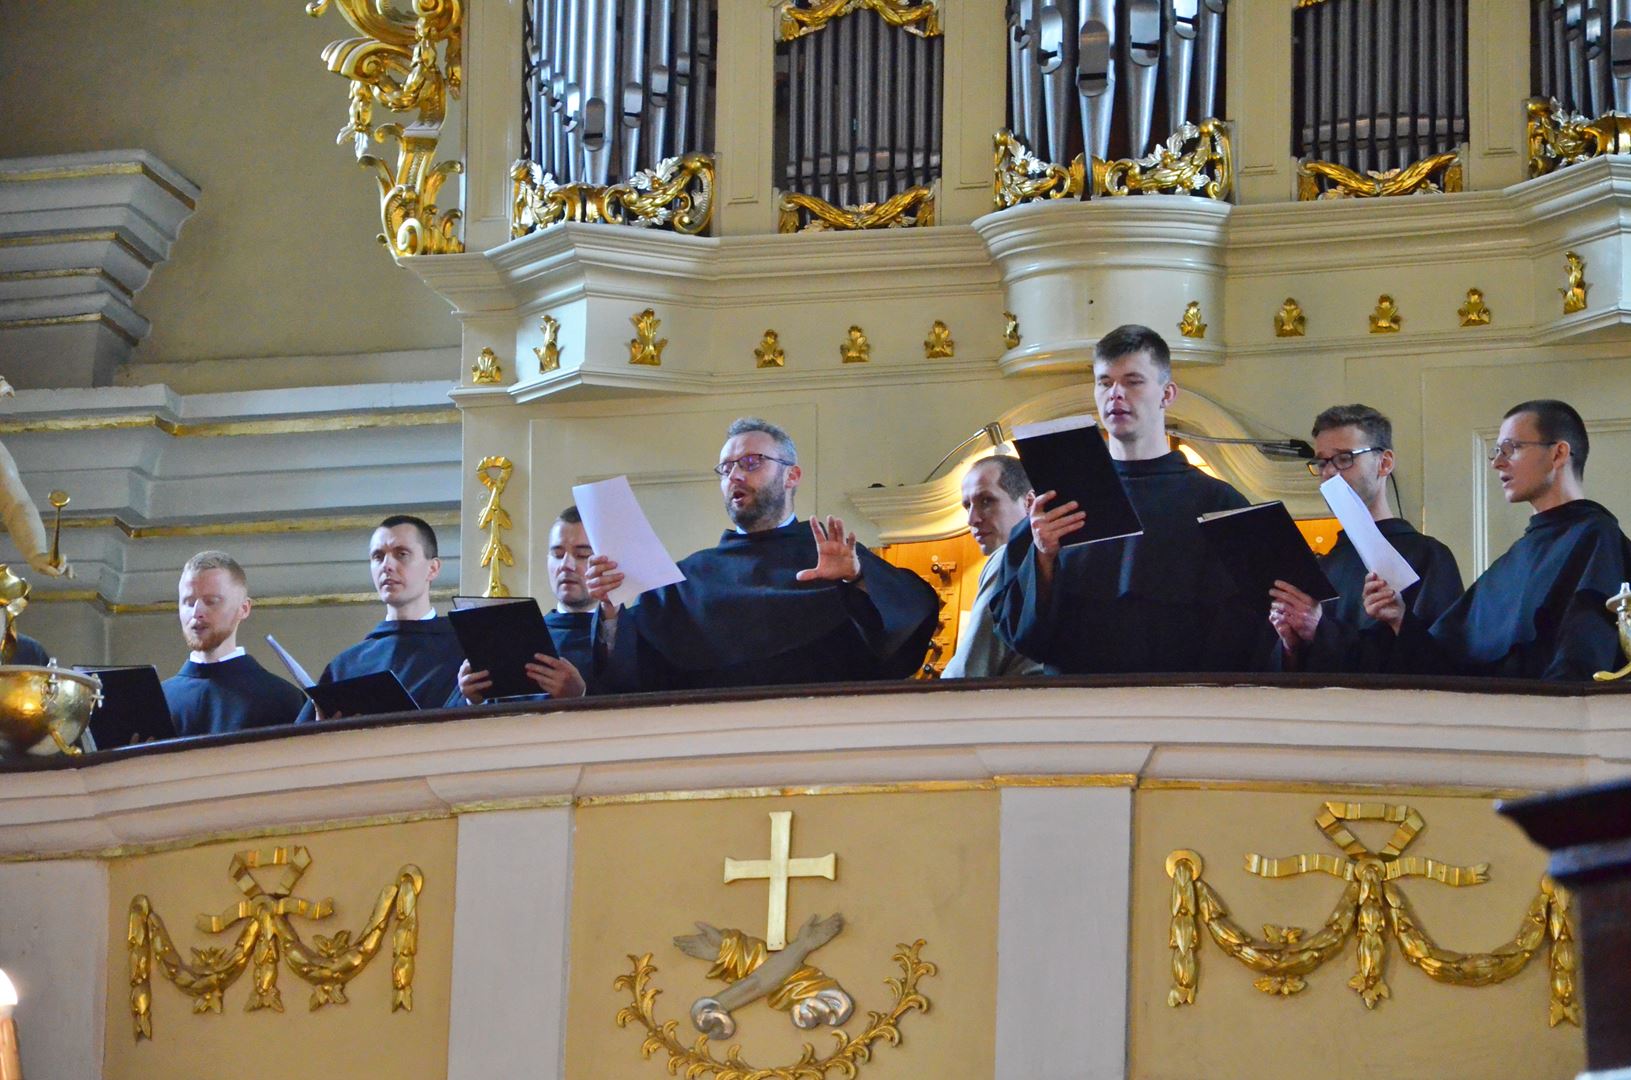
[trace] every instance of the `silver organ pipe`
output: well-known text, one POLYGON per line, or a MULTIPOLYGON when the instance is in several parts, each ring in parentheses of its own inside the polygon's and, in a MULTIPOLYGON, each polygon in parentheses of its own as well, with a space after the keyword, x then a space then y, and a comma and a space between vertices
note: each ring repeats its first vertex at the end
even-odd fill
POLYGON ((1086 0, 1081 4, 1078 40, 1077 82, 1083 143, 1088 154, 1102 159, 1108 157, 1116 90, 1116 16, 1113 0, 1086 0))
POLYGON ((1131 156, 1140 156, 1147 150, 1152 133, 1158 69, 1161 58, 1162 0, 1131 0, 1127 8, 1128 48, 1127 53, 1129 90, 1128 115, 1131 156))
POLYGON ((1198 103, 1202 103, 1193 118, 1198 121, 1215 115, 1218 106, 1217 97, 1223 57, 1222 50, 1226 0, 1200 0, 1198 13, 1195 46, 1194 76, 1198 103))
POLYGON ((1631 0, 1613 0, 1610 4, 1609 59, 1610 70, 1613 81, 1612 108, 1618 111, 1631 111, 1631 0))
POLYGON ((1176 131, 1189 119, 1199 120, 1206 117, 1189 117, 1188 111, 1198 32, 1199 0, 1168 0, 1166 14, 1167 25, 1165 47, 1166 62, 1162 66, 1164 70, 1167 110, 1167 131, 1176 131))

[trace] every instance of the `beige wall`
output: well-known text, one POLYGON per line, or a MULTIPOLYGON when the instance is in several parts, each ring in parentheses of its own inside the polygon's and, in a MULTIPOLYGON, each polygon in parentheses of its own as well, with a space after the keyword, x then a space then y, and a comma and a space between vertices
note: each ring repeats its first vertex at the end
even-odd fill
MULTIPOLYGON (((630 967, 626 954, 654 953, 657 1016, 680 1021, 679 1037, 688 1045, 697 1037, 686 1015, 695 998, 723 988, 704 979, 707 965, 680 952, 670 940, 699 920, 764 937, 767 889, 763 882, 721 883, 724 857, 761 858, 769 851, 769 811, 792 810, 792 856, 838 855, 836 881, 798 879, 789 886, 789 937, 812 914, 844 913, 846 930, 809 958, 854 996, 857 1014, 844 1028, 854 1038, 865 1026, 866 1013, 891 1004, 882 980, 900 973, 890 958, 898 943, 926 939, 922 957, 939 965, 939 974, 919 984, 933 1006, 927 1014, 909 1013, 900 1023, 901 1047, 879 1046, 864 1075, 875 1080, 992 1077, 994 1066, 998 810, 996 791, 702 801, 580 808, 576 813, 572 905, 572 957, 565 1075, 573 1080, 644 1080, 663 1075, 662 1064, 641 1060, 639 1029, 621 1030, 612 1021, 627 997, 612 990, 612 981, 630 967)), ((762 1068, 794 1062, 807 1041, 826 1054, 832 1039, 821 1031, 802 1032, 761 1002, 737 1010, 737 1035, 714 1050, 722 1058, 728 1045, 741 1044, 743 1057, 762 1068)))
MULTIPOLYGON (((222 844, 114 861, 110 866, 108 992, 104 1076, 128 1080, 219 1080, 286 1080, 290 1077, 394 1077, 403 1080, 438 1080, 446 1076, 451 971, 456 822, 445 820, 222 844), (135 1042, 128 999, 126 936, 129 904, 135 894, 147 895, 185 957, 191 947, 231 939, 202 933, 192 923, 198 913, 218 914, 244 898, 227 876, 228 862, 237 850, 306 844, 313 861, 293 894, 315 900, 333 897, 335 914, 323 921, 290 920, 306 942, 315 946, 315 936, 347 929, 355 936, 364 924, 381 889, 393 884, 402 865, 412 862, 424 872, 412 1012, 391 1012, 391 938, 345 990, 350 1002, 309 1010, 310 987, 283 965, 277 974, 285 1011, 245 1011, 252 970, 225 991, 222 1014, 193 1015, 190 1000, 155 969, 152 984, 152 1041, 135 1042)), ((282 870, 260 870, 260 881, 274 882, 282 870)))
MULTIPOLYGON (((242 0, 227 4, 193 0, 162 4, 139 0, 0 1, 0 158, 137 147, 151 151, 203 188, 196 212, 135 306, 154 324, 137 361, 342 354, 454 345, 460 334, 446 304, 395 264, 374 238, 379 229, 377 185, 333 139, 347 117, 347 83, 326 70, 318 54, 329 41, 356 35, 337 13, 309 19, 298 1, 242 0)), ((254 364, 245 364, 241 385, 257 385, 254 364)))
MULTIPOLYGON (((1354 796, 1230 791, 1140 791, 1136 797, 1132 928, 1131 1075, 1146 1080, 1205 1076, 1207 1080, 1314 1075, 1340 1080, 1387 1076, 1451 1080, 1516 1076, 1531 1080, 1568 1080, 1583 1067, 1583 1037, 1578 1027, 1548 1028, 1548 975, 1544 948, 1517 977, 1496 986, 1471 988, 1439 984, 1405 961, 1394 937, 1387 938, 1385 976, 1392 996, 1368 1011, 1346 981, 1355 974, 1354 943, 1307 978, 1307 988, 1291 997, 1271 996, 1252 988, 1253 974, 1202 933, 1195 1003, 1174 1009, 1166 1004, 1172 969, 1168 945, 1171 885, 1163 867, 1168 852, 1189 847, 1205 859, 1204 877, 1224 900, 1232 919, 1256 936, 1264 923, 1318 929, 1342 893, 1343 883, 1322 873, 1272 881, 1248 875, 1241 866, 1247 852, 1283 857, 1304 853, 1340 853, 1313 823, 1325 800, 1362 801, 1354 796)), ((1423 926, 1446 950, 1487 951, 1511 939, 1536 891, 1546 858, 1483 799, 1389 795, 1366 795, 1363 801, 1406 803, 1420 812, 1427 826, 1406 852, 1456 864, 1490 863, 1492 879, 1482 886, 1454 888, 1414 877, 1399 884, 1423 926)), ((1352 830, 1375 852, 1390 838, 1394 825, 1363 821, 1352 830)))

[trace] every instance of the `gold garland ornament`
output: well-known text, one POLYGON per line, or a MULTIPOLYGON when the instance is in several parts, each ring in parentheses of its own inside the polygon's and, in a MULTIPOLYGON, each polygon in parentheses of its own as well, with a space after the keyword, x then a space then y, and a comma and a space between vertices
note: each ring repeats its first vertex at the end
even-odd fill
POLYGON ((514 567, 513 553, 502 537, 502 533, 513 528, 510 516, 501 504, 500 498, 513 473, 513 462, 505 456, 490 456, 482 458, 476 469, 477 480, 491 492, 478 518, 478 529, 488 533, 480 558, 480 566, 488 570, 488 582, 483 596, 491 598, 506 598, 512 596, 501 577, 501 566, 514 567))
POLYGON ((834 231, 854 231, 889 228, 928 227, 935 223, 935 190, 929 186, 913 186, 880 203, 871 202, 852 207, 834 205, 814 196, 793 192, 782 193, 778 203, 778 233, 834 231), (808 221, 801 221, 801 215, 808 215, 808 221))
POLYGON ((1185 123, 1163 144, 1144 157, 1110 160, 1079 154, 1064 166, 1038 158, 1009 131, 999 131, 995 137, 993 203, 997 210, 1045 199, 1118 197, 1147 194, 1193 194, 1225 202, 1232 194, 1233 166, 1228 124, 1211 117, 1197 124, 1185 123))
POLYGON ((392 1012, 413 1010, 412 987, 418 943, 417 901, 423 887, 423 874, 416 865, 403 865, 395 883, 382 889, 363 928, 353 937, 349 930, 312 937, 316 947, 308 946, 289 922, 292 917, 321 921, 333 915, 333 899, 313 901, 291 895, 312 860, 305 846, 235 853, 229 865, 229 875, 246 898, 217 916, 199 915, 196 926, 204 933, 220 934, 238 930, 231 945, 193 947, 191 962, 182 959, 165 925, 146 895, 133 896, 129 910, 127 941, 131 1012, 136 1040, 153 1039, 151 978, 154 966, 193 1001, 193 1013, 222 1012, 224 991, 252 966, 252 989, 245 1011, 284 1010, 276 980, 280 960, 313 989, 309 1009, 348 1002, 344 988, 377 954, 391 928, 392 970, 392 1012), (267 889, 255 879, 254 869, 285 867, 279 882, 267 889))
POLYGON ((1306 988, 1305 976, 1342 952, 1350 935, 1356 939, 1356 972, 1348 983, 1369 1009, 1392 995, 1384 977, 1387 936, 1396 939, 1406 960, 1436 981, 1457 986, 1483 986, 1505 981, 1520 972, 1547 941, 1551 941, 1548 1025, 1580 1024, 1580 1008, 1575 988, 1576 957, 1568 894, 1544 876, 1513 937, 1487 953, 1460 953, 1441 948, 1421 926, 1396 882, 1409 877, 1427 878, 1452 887, 1474 887, 1489 880, 1489 865, 1456 866, 1402 853, 1426 825, 1419 813, 1405 805, 1327 802, 1315 822, 1345 855, 1305 854, 1287 858, 1246 855, 1245 871, 1271 880, 1319 871, 1346 882, 1343 893, 1323 925, 1311 934, 1299 927, 1264 924, 1264 939, 1256 939, 1231 919, 1225 902, 1202 877, 1204 862, 1196 852, 1182 848, 1168 855, 1165 868, 1172 884, 1169 936, 1172 976, 1169 1007, 1192 1004, 1199 986, 1198 952, 1201 926, 1225 953, 1259 974, 1253 985, 1267 995, 1290 996, 1306 988), (1343 823, 1362 820, 1392 822, 1399 827, 1381 852, 1370 852, 1343 823))
MULTIPOLYGON (((351 138, 359 165, 372 170, 380 188, 382 232, 378 237, 396 257, 463 252, 463 245, 457 234, 460 210, 437 211, 436 199, 447 178, 464 171, 461 161, 434 162, 449 95, 457 99, 462 85, 461 48, 463 0, 414 0, 409 14, 377 0, 332 0, 349 24, 363 36, 332 42, 320 54, 330 71, 351 80, 349 121, 336 138, 340 144, 351 138), (405 127, 395 122, 374 126, 371 115, 376 104, 394 112, 417 111, 417 120, 405 127), (394 173, 384 161, 367 153, 371 141, 382 142, 389 138, 398 142, 398 159, 394 173), (437 56, 441 46, 446 63, 437 56)), ((313 0, 304 7, 309 16, 321 17, 332 1, 313 0)))
POLYGON ((560 184, 537 164, 523 159, 511 166, 512 194, 510 217, 510 237, 517 238, 563 222, 622 224, 648 228, 664 228, 688 235, 702 234, 710 224, 714 201, 715 163, 708 154, 692 153, 664 159, 654 168, 637 172, 625 182, 605 187, 578 183, 560 184))
POLYGON ((792 0, 784 0, 777 7, 779 40, 786 42, 820 31, 832 21, 863 9, 873 11, 887 24, 924 38, 938 37, 943 33, 940 23, 939 0, 818 0, 809 8, 798 8, 792 0))
POLYGON ((1534 98, 1526 104, 1529 177, 1535 178, 1598 156, 1631 153, 1631 116, 1613 111, 1595 119, 1569 111, 1554 98, 1549 101, 1534 98))
POLYGON ((1463 172, 1458 153, 1451 151, 1435 155, 1401 168, 1378 172, 1372 171, 1362 174, 1334 162, 1306 159, 1298 163, 1298 201, 1310 201, 1350 198, 1394 197, 1418 194, 1462 192, 1463 188, 1463 172), (1438 183, 1433 179, 1439 173, 1438 183))
MULTIPOLYGON (((632 1001, 617 1012, 616 1023, 621 1029, 635 1023, 647 1033, 640 1050, 646 1060, 660 1051, 667 1055, 667 1073, 693 1080, 710 1077, 720 1080, 823 1080, 830 1071, 852 1079, 872 1057, 875 1043, 901 1044, 900 1021, 911 1010, 928 1013, 931 1002, 917 989, 920 979, 937 974, 937 965, 919 959, 925 940, 919 939, 910 945, 899 944, 893 958, 902 975, 884 980, 894 998, 887 1012, 869 1011, 867 1027, 853 1039, 841 1029, 831 1033, 837 1044, 830 1054, 819 1058, 813 1045, 806 1043, 798 1060, 785 1066, 760 1067, 743 1060, 741 1045, 730 1044, 722 1060, 714 1057, 707 1032, 688 1045, 679 1039, 677 1020, 660 1021, 653 1008, 660 991, 650 985, 657 968, 652 964, 652 953, 629 957, 633 970, 614 979, 614 989, 629 992, 632 1001)), ((821 992, 831 990, 830 981, 817 970, 802 967, 772 992, 770 1005, 795 1012, 801 1002, 820 999, 821 992)), ((724 947, 710 975, 721 979, 752 968, 754 940, 737 932, 736 951, 749 954, 744 962, 734 966, 724 963, 730 959, 724 947)))

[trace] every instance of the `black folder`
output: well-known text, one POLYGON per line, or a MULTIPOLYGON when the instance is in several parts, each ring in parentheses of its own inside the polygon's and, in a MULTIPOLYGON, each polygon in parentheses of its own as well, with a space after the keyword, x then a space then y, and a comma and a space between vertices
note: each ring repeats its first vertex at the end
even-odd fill
MULTIPOLYGON (((324 717, 334 718, 416 711, 420 708, 393 671, 385 670, 328 682, 320 682, 302 689, 324 717)), ((434 702, 433 707, 441 707, 442 702, 434 702)))
POLYGON ((1014 444, 1035 492, 1056 491, 1057 495, 1046 506, 1050 510, 1075 500, 1087 515, 1082 528, 1060 539, 1063 546, 1142 534, 1141 523, 1115 469, 1107 446, 1092 418, 1086 415, 1015 427, 1012 432, 1014 444))
POLYGON ((97 676, 102 684, 102 701, 91 714, 88 725, 95 748, 104 750, 113 749, 144 741, 175 738, 177 734, 156 669, 150 665, 112 667, 75 667, 77 671, 97 676))
POLYGON ((526 676, 524 668, 539 652, 555 658, 558 654, 539 605, 533 597, 521 597, 474 607, 457 607, 449 613, 449 618, 473 671, 485 670, 491 674, 493 685, 486 693, 489 699, 541 693, 539 686, 526 676))
POLYGON ((1276 580, 1287 581, 1319 602, 1335 599, 1339 594, 1320 568, 1316 557, 1282 502, 1274 501, 1235 510, 1217 512, 1199 517, 1201 530, 1232 574, 1241 592, 1265 607, 1270 603, 1269 590, 1276 580))

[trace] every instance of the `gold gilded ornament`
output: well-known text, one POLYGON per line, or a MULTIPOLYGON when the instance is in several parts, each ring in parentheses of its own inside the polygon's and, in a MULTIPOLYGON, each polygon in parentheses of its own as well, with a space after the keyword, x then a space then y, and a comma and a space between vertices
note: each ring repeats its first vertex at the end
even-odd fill
POLYGON ((544 332, 545 338, 544 345, 533 350, 539 364, 540 373, 547 373, 560 369, 560 350, 558 342, 558 335, 561 323, 552 316, 545 314, 540 321, 540 329, 544 332))
POLYGON ((1611 112, 1594 120, 1567 110, 1555 98, 1548 101, 1533 99, 1527 103, 1527 133, 1529 176, 1537 177, 1597 156, 1631 153, 1631 117, 1611 112))
POLYGON ((995 151, 993 197, 994 207, 999 210, 1039 199, 1056 199, 1081 196, 1086 188, 1084 158, 1080 154, 1068 165, 1053 164, 1039 159, 1011 132, 1004 130, 994 136, 995 151))
POLYGON ((1615 671, 1599 671, 1593 675, 1594 680, 1600 682, 1617 681, 1631 675, 1631 583, 1622 583, 1622 589, 1605 604, 1610 614, 1615 615, 1621 654, 1628 659, 1627 665, 1615 671))
POLYGON ((1377 334, 1398 332, 1401 328, 1402 317, 1392 297, 1384 294, 1379 297, 1376 307, 1369 317, 1370 333, 1377 334))
POLYGON ((333 914, 333 900, 313 901, 291 895, 312 859, 304 846, 237 852, 230 861, 228 874, 245 898, 217 916, 198 916, 197 924, 202 933, 237 933, 230 945, 193 947, 191 962, 182 959, 164 923, 145 895, 134 896, 130 904, 127 937, 131 1010, 136 1040, 153 1038, 151 980, 155 961, 160 973, 193 1000, 193 1013, 222 1012, 224 991, 252 966, 251 992, 245 1011, 267 1010, 284 1011, 277 980, 280 961, 313 988, 309 1009, 347 1002, 344 986, 375 957, 392 925, 392 1011, 413 1009, 412 988, 418 943, 417 901, 423 887, 423 873, 410 863, 399 870, 396 882, 382 889, 365 924, 355 936, 343 929, 329 936, 313 934, 313 945, 306 945, 290 919, 324 920, 333 914), (284 867, 280 880, 268 888, 253 875, 254 869, 284 867))
POLYGON ((1565 253, 1567 282, 1567 287, 1559 290, 1563 298, 1563 315, 1572 314, 1584 310, 1587 305, 1587 294, 1589 286, 1584 279, 1585 262, 1577 253, 1570 251, 1565 253))
POLYGON ((861 327, 852 325, 848 330, 846 340, 840 344, 841 361, 846 364, 857 363, 866 363, 870 361, 871 345, 861 327))
POLYGON ((1306 318, 1299 304, 1288 296, 1276 314, 1274 324, 1276 337, 1303 337, 1306 331, 1306 318))
POLYGON ((1195 339, 1203 339, 1208 325, 1202 321, 1199 301, 1190 301, 1186 306, 1184 313, 1177 325, 1182 336, 1195 339))
POLYGON ((512 528, 511 518, 499 500, 513 473, 513 462, 505 456, 488 456, 481 460, 476 469, 477 480, 491 492, 478 518, 478 529, 486 532, 487 536, 480 558, 480 566, 488 570, 488 581, 484 597, 508 598, 511 594, 501 578, 501 566, 514 566, 513 552, 502 538, 502 533, 512 528))
POLYGON ((1549 1024, 1580 1023, 1574 987, 1575 957, 1567 894, 1547 877, 1525 912, 1518 931, 1509 941, 1486 953, 1460 953, 1441 948, 1421 926, 1397 882, 1415 876, 1453 887, 1475 887, 1489 880, 1489 865, 1457 866, 1403 853, 1426 825, 1420 814, 1405 805, 1327 802, 1315 819, 1320 829, 1344 854, 1306 854, 1282 859, 1247 853, 1244 870, 1263 878, 1276 879, 1318 872, 1346 882, 1339 901, 1321 927, 1311 932, 1295 926, 1264 925, 1264 939, 1254 938, 1231 919, 1226 904, 1202 877, 1204 865, 1196 851, 1178 850, 1168 856, 1165 868, 1172 883, 1169 943, 1173 984, 1167 1001, 1172 1008, 1193 1003, 1198 987, 1198 951, 1202 926, 1224 952, 1258 974, 1253 986, 1269 995, 1288 996, 1306 989, 1305 976, 1342 952, 1350 936, 1355 939, 1356 972, 1348 983, 1369 1009, 1392 995, 1385 979, 1386 942, 1391 935, 1407 961, 1436 981, 1456 986, 1483 986, 1511 979, 1548 940, 1552 941, 1549 1024), (1352 821, 1385 821, 1398 827, 1381 851, 1371 852, 1345 824, 1352 821))
POLYGON ((710 965, 706 978, 726 983, 723 989, 695 999, 688 1013, 693 1027, 702 1034, 689 1044, 678 1036, 679 1021, 660 1021, 653 1009, 660 991, 650 984, 657 971, 652 954, 628 955, 634 969, 614 979, 614 989, 629 992, 630 1000, 614 1018, 621 1029, 632 1024, 645 1031, 640 1054, 646 1059, 662 1051, 670 1075, 721 1080, 823 1080, 830 1073, 852 1080, 872 1057, 876 1043, 900 1044, 899 1022, 909 1010, 928 1011, 931 1002, 917 989, 921 979, 938 973, 935 965, 919 959, 924 940, 898 945, 894 958, 901 976, 886 980, 894 999, 888 1012, 869 1012, 867 1027, 854 1038, 840 1028, 854 1015, 854 1000, 836 979, 811 962, 810 956, 845 929, 843 915, 809 917, 790 943, 786 938, 786 894, 789 880, 800 877, 834 877, 836 856, 830 853, 818 859, 790 858, 792 811, 770 812, 772 827, 771 858, 747 861, 726 858, 724 881, 766 880, 770 886, 767 939, 698 920, 695 933, 676 936, 672 943, 682 952, 710 965), (833 1027, 834 1051, 822 1058, 808 1042, 798 1060, 786 1065, 764 1067, 744 1060, 741 1045, 729 1044, 722 1059, 714 1056, 710 1040, 735 1037, 740 1011, 759 999, 786 1016, 799 1030, 833 1027))
POLYGON ((779 343, 779 335, 774 329, 767 329, 764 333, 760 343, 754 350, 757 368, 785 367, 785 354, 779 343))
MULTIPOLYGON (((321 53, 329 70, 350 80, 350 114, 336 141, 351 139, 359 164, 373 171, 380 190, 383 233, 378 237, 396 257, 463 252, 463 245, 456 233, 461 214, 457 209, 439 212, 435 200, 448 177, 464 171, 460 161, 433 163, 449 96, 458 97, 462 83, 461 50, 463 0, 416 0, 408 13, 376 0, 333 0, 345 19, 362 37, 331 42, 321 53), (375 104, 395 112, 417 112, 416 120, 405 127, 396 123, 373 125, 372 114, 375 104), (390 138, 399 143, 395 172, 382 160, 367 153, 371 141, 383 142, 390 138)), ((313 0, 304 10, 316 18, 325 13, 332 0, 313 0)))
POLYGON ((778 36, 781 41, 790 41, 821 30, 834 20, 861 10, 870 10, 890 26, 902 28, 919 37, 927 38, 941 36, 938 0, 915 3, 910 0, 815 0, 810 6, 801 8, 789 0, 777 4, 778 36))
POLYGON ((668 343, 668 339, 657 339, 656 334, 661 321, 655 314, 654 309, 648 308, 630 318, 636 330, 636 337, 629 342, 630 357, 629 361, 630 365, 660 366, 662 361, 662 352, 668 343))
POLYGON ((813 196, 793 192, 783 193, 778 203, 778 233, 833 231, 855 231, 876 229, 932 226, 935 222, 934 193, 932 186, 915 186, 907 189, 881 203, 866 203, 853 207, 839 207, 813 196), (801 222, 801 213, 808 215, 808 221, 801 222))
POLYGON ((935 359, 950 358, 954 356, 955 343, 946 324, 937 319, 933 324, 928 337, 923 344, 926 359, 935 359))
POLYGON ((512 193, 510 212, 510 232, 513 239, 564 222, 601 223, 664 228, 692 236, 704 232, 710 224, 714 198, 715 166, 712 157, 698 152, 665 159, 654 167, 634 174, 625 182, 614 185, 560 184, 533 162, 518 159, 511 167, 512 193))
POLYGON ((1489 325, 1493 314, 1485 303, 1482 291, 1476 288, 1470 288, 1467 292, 1465 304, 1457 310, 1461 327, 1489 325))
POLYGON ((1457 152, 1451 151, 1435 155, 1404 167, 1380 172, 1373 171, 1362 174, 1334 162, 1305 160, 1298 163, 1298 200, 1305 201, 1350 198, 1396 197, 1415 194, 1459 192, 1463 190, 1463 170, 1457 152), (1434 174, 1440 174, 1439 182, 1433 181, 1434 174))
POLYGON ((1167 142, 1144 157, 1109 161, 1095 157, 1091 163, 1092 197, 1163 193, 1182 194, 1197 193, 1214 200, 1227 200, 1232 190, 1233 173, 1231 145, 1227 125, 1218 119, 1206 119, 1197 124, 1185 123, 1168 138, 1167 142))
POLYGON ((501 363, 494 352, 490 347, 483 347, 471 369, 471 382, 477 385, 492 385, 502 383, 504 377, 501 363))
POLYGON ((1007 348, 1012 349, 1017 348, 1020 344, 1022 339, 1017 318, 1012 312, 1004 311, 1004 322, 1003 341, 1007 348))

